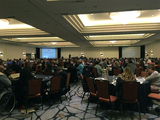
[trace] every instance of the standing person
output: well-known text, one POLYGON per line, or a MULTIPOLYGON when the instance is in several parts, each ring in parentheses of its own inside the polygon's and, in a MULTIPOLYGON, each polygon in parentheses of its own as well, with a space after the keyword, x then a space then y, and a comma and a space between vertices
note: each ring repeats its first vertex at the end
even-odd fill
POLYGON ((71 54, 69 54, 69 63, 70 65, 71 54))
POLYGON ((77 67, 79 76, 81 77, 82 80, 83 78, 83 74, 82 76, 83 72, 84 66, 83 66, 81 61, 79 61, 79 66, 77 67))
POLYGON ((13 91, 11 89, 11 85, 12 83, 11 82, 4 73, 4 68, 1 64, 0 67, 0 81, 4 87, 5 90, 13 91))

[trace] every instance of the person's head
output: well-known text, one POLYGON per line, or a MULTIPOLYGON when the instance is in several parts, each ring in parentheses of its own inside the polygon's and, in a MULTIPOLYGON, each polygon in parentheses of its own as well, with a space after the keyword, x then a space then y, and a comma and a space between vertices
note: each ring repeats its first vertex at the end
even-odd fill
POLYGON ((70 61, 70 64, 73 65, 73 61, 70 61))
POLYGON ((97 60, 95 63, 96 65, 100 63, 98 62, 97 60))
POLYGON ((4 73, 2 72, 4 72, 4 68, 1 64, 0 67, 0 72, 4 73))
POLYGON ((128 63, 133 63, 132 59, 130 59, 129 58, 128 63))
POLYGON ((150 65, 147 67, 148 73, 152 74, 150 73, 152 73, 156 70, 154 66, 153 65, 150 65))
POLYGON ((115 61, 113 66, 116 68, 119 68, 120 66, 118 61, 115 61))
POLYGON ((125 81, 135 81, 135 76, 134 76, 131 68, 129 67, 125 67, 122 74, 121 75, 121 79, 125 81))

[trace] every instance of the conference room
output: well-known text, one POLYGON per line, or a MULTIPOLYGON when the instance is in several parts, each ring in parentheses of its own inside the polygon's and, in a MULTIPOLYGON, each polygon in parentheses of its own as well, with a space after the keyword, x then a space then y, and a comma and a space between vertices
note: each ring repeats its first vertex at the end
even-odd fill
MULTIPOLYGON (((153 101, 153 106, 151 106, 153 98, 147 96, 152 93, 149 82, 146 82, 144 74, 147 74, 147 67, 151 65, 155 66, 155 70, 159 72, 159 61, 160 55, 159 50, 160 44, 159 40, 160 36, 159 32, 160 30, 160 2, 156 0, 149 1, 145 0, 143 1, 133 0, 123 1, 113 0, 114 1, 102 0, 99 1, 93 0, 27 0, 23 1, 19 0, 0 0, 0 59, 5 69, 9 71, 9 78, 14 86, 13 89, 13 94, 21 75, 21 73, 28 65, 32 68, 27 68, 34 79, 34 80, 39 79, 40 82, 37 89, 39 89, 42 96, 43 107, 35 108, 42 103, 35 98, 33 105, 30 105, 30 99, 28 99, 28 105, 23 109, 18 109, 17 102, 10 115, 0 115, 0 119, 39 119, 39 118, 43 120, 48 119, 110 119, 119 119, 123 118, 130 119, 158 119, 159 107, 158 109, 159 103, 157 99, 153 101), (96 92, 96 98, 91 99, 91 90, 85 91, 83 86, 84 78, 91 65, 93 68, 94 85, 98 85, 98 81, 108 81, 109 87, 110 95, 116 96, 116 83, 118 78, 122 76, 127 63, 130 58, 138 70, 134 71, 134 75, 139 84, 138 91, 138 99, 140 110, 140 114, 137 106, 131 111, 120 110, 120 105, 115 104, 116 108, 112 111, 110 103, 104 103, 101 101, 97 110, 96 110, 98 95, 96 92), (59 95, 53 100, 45 94, 50 94, 47 87, 48 83, 52 87, 52 81, 63 78, 57 78, 59 72, 66 72, 66 82, 63 86, 66 90, 64 95, 59 95), (21 67, 21 69, 14 73, 14 70, 10 71, 7 69, 14 64, 9 65, 11 61, 15 61, 17 65, 21 67), (98 67, 102 67, 101 76, 97 75, 98 71, 94 70, 97 61, 99 62, 98 67), (119 65, 118 69, 121 69, 120 73, 113 72, 115 67, 114 65, 115 61, 118 61, 119 65), (83 66, 83 72, 79 74, 79 66, 81 62, 83 66), (144 68, 139 71, 140 67, 140 61, 144 62, 144 68), (50 66, 52 66, 52 70, 48 72, 47 70, 50 70, 50 66), (67 82, 67 76, 69 81, 71 82, 67 82)), ((15 95, 15 99, 17 100, 17 95, 15 95)), ((98 90, 98 86, 94 89, 98 90)), ((153 93, 157 95, 160 93, 153 93)), ((88 82, 86 78, 86 84, 88 82)))

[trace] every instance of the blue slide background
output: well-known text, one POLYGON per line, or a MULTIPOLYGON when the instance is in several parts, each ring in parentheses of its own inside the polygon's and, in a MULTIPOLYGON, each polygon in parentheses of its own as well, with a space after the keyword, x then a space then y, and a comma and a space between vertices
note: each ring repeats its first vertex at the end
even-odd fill
POLYGON ((56 50, 54 49, 42 49, 42 58, 56 58, 56 50))

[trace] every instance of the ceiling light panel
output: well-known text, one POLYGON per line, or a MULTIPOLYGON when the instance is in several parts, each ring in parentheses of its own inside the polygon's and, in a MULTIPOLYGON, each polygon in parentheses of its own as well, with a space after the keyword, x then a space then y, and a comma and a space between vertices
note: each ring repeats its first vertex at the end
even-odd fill
POLYGON ((0 36, 14 36, 29 35, 48 35, 50 34, 46 32, 36 28, 27 24, 21 22, 17 20, 12 18, 13 19, 6 19, 9 21, 9 25, 1 26, 0 24, 0 34, 1 32, 0 36))
POLYGON ((97 35, 85 36, 86 39, 91 41, 94 40, 94 41, 97 40, 120 40, 135 39, 143 39, 151 36, 155 34, 151 33, 152 34, 148 33, 145 33, 147 34, 142 33, 140 34, 127 34, 113 35, 97 35))
POLYGON ((84 25, 85 26, 89 26, 106 25, 123 24, 127 24, 144 23, 160 23, 160 14, 159 10, 143 10, 141 11, 124 11, 120 12, 104 13, 93 13, 92 15, 90 14, 78 14, 78 16, 84 25))
POLYGON ((138 42, 141 40, 126 40, 124 41, 117 41, 113 43, 114 42, 106 41, 95 41, 89 42, 93 45, 130 45, 138 42))
POLYGON ((40 43, 28 43, 30 44, 40 46, 74 46, 76 45, 70 42, 58 42, 55 44, 50 43, 52 42, 44 42, 40 43))

